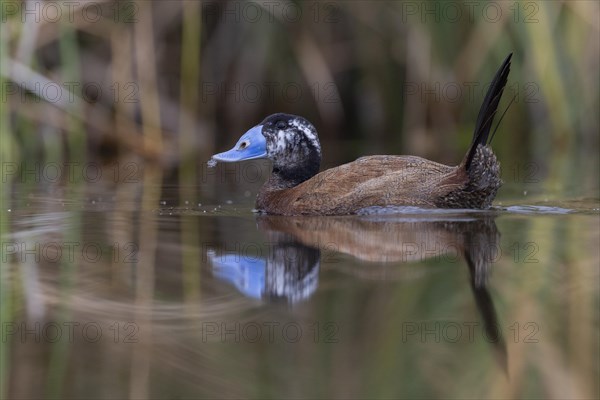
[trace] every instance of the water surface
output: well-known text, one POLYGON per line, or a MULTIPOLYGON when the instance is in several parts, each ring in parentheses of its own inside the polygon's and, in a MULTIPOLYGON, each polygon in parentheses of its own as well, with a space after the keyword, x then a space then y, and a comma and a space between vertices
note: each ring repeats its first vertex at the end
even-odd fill
POLYGON ((2 374, 11 398, 175 398, 179 397, 330 398, 513 398, 598 398, 598 373, 599 201, 595 198, 556 201, 502 202, 486 212, 443 211, 435 212, 412 209, 366 210, 363 215, 340 217, 272 217, 252 213, 253 192, 231 196, 220 193, 186 197, 185 189, 148 183, 91 189, 87 187, 16 188, 5 212, 11 222, 3 223, 3 305, 2 348, 7 356, 2 374))

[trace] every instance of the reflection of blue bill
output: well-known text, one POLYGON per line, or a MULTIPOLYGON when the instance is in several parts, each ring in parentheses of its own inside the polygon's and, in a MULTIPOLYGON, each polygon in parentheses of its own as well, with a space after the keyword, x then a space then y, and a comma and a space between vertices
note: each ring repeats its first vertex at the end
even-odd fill
POLYGON ((213 272, 215 276, 232 284, 244 295, 252 298, 261 299, 264 292, 265 284, 265 277, 266 261, 263 259, 256 259, 247 257, 243 257, 237 254, 230 254, 216 255, 215 251, 209 250, 207 254, 213 266, 213 272))

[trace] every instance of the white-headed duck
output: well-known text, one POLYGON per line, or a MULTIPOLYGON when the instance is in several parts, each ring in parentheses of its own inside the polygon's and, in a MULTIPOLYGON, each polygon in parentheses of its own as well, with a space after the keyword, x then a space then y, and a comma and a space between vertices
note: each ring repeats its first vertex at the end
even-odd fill
POLYGON ((499 164, 489 144, 494 136, 489 134, 510 70, 511 53, 506 58, 497 72, 485 97, 476 122, 472 143, 461 163, 457 166, 448 166, 415 156, 379 155, 362 157, 352 162, 319 173, 321 157, 321 148, 315 127, 303 117, 281 113, 271 115, 245 133, 231 150, 214 155, 211 161, 232 162, 263 158, 269 158, 273 163, 272 175, 259 191, 256 202, 257 211, 280 215, 335 215, 354 214, 368 207, 413 206, 427 208, 488 209, 502 183, 500 177, 499 164))

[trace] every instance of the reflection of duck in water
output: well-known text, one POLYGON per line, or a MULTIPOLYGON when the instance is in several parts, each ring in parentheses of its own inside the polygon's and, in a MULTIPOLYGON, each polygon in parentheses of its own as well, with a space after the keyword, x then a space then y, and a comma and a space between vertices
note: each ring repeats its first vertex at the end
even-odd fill
POLYGON ((493 219, 488 216, 481 217, 464 214, 440 214, 437 218, 393 215, 380 220, 377 216, 327 217, 288 217, 264 215, 257 217, 257 227, 267 235, 268 247, 261 255, 230 253, 219 254, 214 250, 209 250, 208 255, 214 266, 215 274, 232 283, 248 296, 256 298, 285 297, 285 293, 289 294, 295 285, 305 289, 313 286, 319 268, 321 249, 325 248, 370 262, 398 262, 402 263, 432 259, 456 261, 464 256, 472 271, 473 284, 477 287, 484 286, 490 270, 491 263, 497 255, 499 234, 493 219))
POLYGON ((214 155, 209 163, 232 162, 262 158, 267 158, 273 161, 272 175, 259 192, 256 202, 256 208, 269 214, 286 215, 333 215, 354 214, 367 207, 380 206, 416 206, 430 208, 463 208, 484 209, 489 208, 501 184, 498 162, 489 145, 494 135, 490 135, 493 120, 509 74, 511 54, 509 55, 498 70, 485 97, 477 119, 471 145, 459 166, 447 166, 415 156, 402 156, 382 155, 362 157, 353 162, 319 173, 321 158, 321 148, 315 127, 303 117, 279 113, 271 115, 243 135, 232 150, 214 155))
POLYGON ((488 273, 491 262, 496 256, 499 235, 494 220, 490 217, 477 217, 466 214, 439 214, 434 218, 426 216, 394 214, 381 218, 377 215, 354 217, 297 217, 259 216, 257 222, 260 230, 284 232, 293 236, 298 242, 311 247, 326 247, 368 262, 408 262, 435 259, 456 261, 462 256, 474 264, 478 286, 483 284, 488 273))
POLYGON ((208 254, 216 276, 235 285, 238 290, 248 297, 267 300, 283 298, 292 303, 307 299, 316 291, 320 266, 321 248, 327 248, 370 262, 388 262, 403 263, 437 258, 443 260, 449 257, 455 262, 463 256, 469 268, 472 291, 488 337, 494 344, 500 363, 506 369, 506 346, 497 329, 498 325, 494 304, 486 285, 490 272, 491 263, 497 256, 499 236, 493 217, 464 214, 438 214, 436 218, 395 214, 386 216, 383 220, 377 216, 327 217, 287 217, 266 215, 257 217, 257 227, 267 235, 270 248, 266 257, 230 253, 219 255, 212 249, 208 254))
POLYGON ((320 260, 320 250, 297 242, 289 235, 274 232, 269 234, 270 243, 266 250, 267 256, 263 258, 247 254, 241 254, 227 253, 218 255, 214 250, 208 250, 208 257, 211 261, 213 266, 213 273, 218 277, 233 284, 241 292, 250 298, 273 300, 282 298, 292 303, 307 299, 317 289, 320 260))

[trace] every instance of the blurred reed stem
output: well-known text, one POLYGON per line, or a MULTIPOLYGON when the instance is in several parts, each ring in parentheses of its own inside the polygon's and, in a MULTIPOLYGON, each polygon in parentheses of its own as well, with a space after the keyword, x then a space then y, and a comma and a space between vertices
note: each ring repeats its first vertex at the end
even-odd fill
MULTIPOLYGON (((145 311, 151 309, 154 299, 156 254, 158 230, 156 218, 144 218, 139 221, 139 253, 136 265, 135 320, 144 336, 144 345, 135 347, 131 358, 129 397, 134 398, 148 398, 150 385, 150 364, 152 357, 152 344, 153 337, 152 314, 145 311)), ((139 104, 141 113, 144 150, 157 155, 162 154, 163 148, 160 113, 160 102, 157 88, 156 59, 153 26, 153 2, 137 2, 139 17, 133 32, 135 55, 135 66, 140 92, 139 104)), ((161 165, 146 162, 144 166, 141 207, 141 212, 146 213, 157 208, 160 199, 163 174, 161 165)))
MULTIPOLYGON (((134 82, 132 75, 134 68, 133 60, 132 31, 129 26, 119 26, 113 29, 110 36, 112 65, 111 64, 112 81, 123 87, 134 82)), ((134 226, 124 221, 132 221, 135 217, 135 210, 128 205, 137 203, 138 185, 132 190, 132 183, 116 185, 115 194, 117 207, 114 211, 115 218, 111 230, 117 243, 135 243, 135 237, 134 226)), ((132 121, 136 104, 132 102, 119 101, 115 102, 115 119, 114 134, 120 138, 128 138, 124 140, 118 140, 119 151, 126 147, 141 150, 139 129, 132 121)), ((123 285, 123 270, 131 272, 131 264, 125 266, 122 260, 113 261, 111 268, 112 285, 117 286, 123 285)), ((140 162, 139 157, 126 157, 133 162, 140 162)), ((138 168, 142 171, 143 167, 138 168)))
POLYGON ((158 90, 155 47, 153 24, 153 2, 137 2, 139 9, 139 16, 138 21, 134 26, 134 42, 136 75, 138 80, 140 97, 140 110, 142 119, 143 145, 146 154, 152 154, 160 157, 163 153, 163 141, 161 128, 160 107, 160 100, 158 90))
MULTIPOLYGON (((60 24, 60 30, 61 38, 59 41, 59 47, 61 62, 61 77, 64 82, 81 82, 80 63, 81 55, 74 26, 67 20, 62 20, 60 24)), ((66 121, 64 125, 68 140, 69 158, 71 162, 83 162, 86 158, 86 133, 83 123, 84 117, 82 108, 80 102, 72 102, 66 106, 71 109, 71 112, 62 114, 66 121)))
MULTIPOLYGON (((10 272, 12 262, 0 262, 0 326, 4 327, 4 325, 13 321, 12 312, 12 288, 14 284, 10 272)), ((8 379, 10 367, 9 350, 8 340, 0 340, 0 398, 7 398, 8 390, 8 379)), ((10 184, 3 184, 0 193, 0 238, 4 239, 8 237, 10 230, 10 219, 7 207, 10 207, 10 184)))
MULTIPOLYGON (((61 66, 61 78, 63 82, 81 82, 81 54, 77 39, 77 33, 74 26, 67 20, 61 20, 59 27, 60 36, 59 47, 61 66)), ((68 160, 73 163, 83 163, 86 159, 86 143, 87 137, 83 122, 84 118, 81 102, 71 102, 66 105, 69 112, 61 113, 64 120, 64 129, 67 137, 68 151, 68 160)), ((47 391, 50 396, 56 398, 64 397, 65 382, 71 347, 68 341, 59 340, 51 346, 50 362, 53 367, 47 377, 47 391)), ((71 297, 77 274, 77 261, 64 256, 61 260, 59 283, 61 288, 59 302, 54 320, 65 321, 72 320, 71 297)), ((64 241, 68 243, 77 243, 81 240, 82 214, 81 205, 83 191, 79 189, 82 182, 80 174, 76 174, 66 185, 72 186, 70 192, 70 228, 64 234, 64 241)), ((46 146, 46 161, 57 162, 61 156, 66 161, 67 157, 60 154, 60 144, 62 135, 58 132, 53 132, 56 133, 47 139, 46 146)))
MULTIPOLYGON (((7 90, 7 86, 9 82, 6 78, 8 75, 9 44, 7 39, 8 37, 8 25, 3 23, 0 26, 0 112, 0 158, 5 162, 14 161, 14 157, 18 154, 15 150, 10 128, 9 111, 9 104, 7 90)), ((0 18, 5 18, 2 7, 3 0, 0 0, 0 18)))
POLYGON ((197 136, 195 120, 195 116, 198 110, 199 101, 200 74, 202 14, 201 1, 183 1, 182 6, 183 19, 182 24, 181 67, 180 93, 179 126, 180 175, 180 181, 195 184, 196 171, 195 166, 195 158, 191 157, 194 149, 197 144, 197 136))
MULTIPOLYGON (((12 288, 14 284, 10 274, 10 270, 11 262, 0 262, 0 326, 4 327, 9 323, 13 322, 12 301, 12 288)), ((8 380, 10 373, 10 348, 8 340, 0 340, 0 398, 8 398, 9 389, 8 380)), ((10 231, 9 227, 10 221, 8 213, 5 208, 8 204, 9 196, 9 191, 4 187, 0 194, 1 198, 0 203, 0 238, 6 238, 10 231)))
MULTIPOLYGON (((134 54, 133 43, 133 30, 127 25, 121 25, 114 28, 111 32, 110 38, 112 65, 111 63, 112 80, 114 84, 123 89, 127 87, 134 87, 134 59, 130 56, 134 54)), ((124 101, 124 98, 118 98, 114 105, 115 109, 114 134, 119 147, 124 150, 134 150, 134 154, 139 154, 144 155, 143 143, 140 143, 140 130, 133 120, 135 113, 137 104, 132 101, 124 101)))
MULTIPOLYGON (((580 373, 573 373, 578 380, 577 385, 582 391, 576 395, 586 398, 594 398, 598 391, 598 372, 595 367, 600 362, 598 358, 598 351, 594 352, 589 350, 594 348, 594 344, 600 345, 597 325, 581 323, 584 321, 593 321, 594 315, 598 316, 598 299, 581 290, 569 290, 568 295, 568 304, 566 318, 569 358, 566 364, 573 366, 572 371, 580 371, 580 373), (596 387, 589 384, 595 382, 596 387)), ((565 257, 564 264, 571 266, 565 270, 567 284, 571 287, 578 288, 584 287, 588 284, 587 280, 588 264, 580 258, 580 254, 584 254, 594 241, 591 237, 590 244, 576 240, 582 227, 590 232, 595 232, 595 226, 586 227, 591 221, 582 218, 581 223, 575 219, 570 219, 564 227, 565 231, 565 257)), ((598 275, 596 275, 596 284, 590 286, 598 288, 598 275)))
MULTIPOLYGON (((200 69, 200 59, 202 20, 202 5, 200 1, 182 1, 182 13, 183 17, 182 30, 180 99, 179 120, 179 153, 180 157, 179 174, 179 202, 181 207, 195 206, 198 200, 196 189, 198 180, 197 171, 197 158, 192 155, 198 147, 195 117, 199 105, 200 69)), ((188 218, 184 215, 181 219, 182 262, 183 274, 184 296, 193 303, 199 298, 200 286, 200 277, 198 263, 200 258, 199 245, 198 218, 188 218)))
POLYGON ((555 45, 553 34, 558 28, 559 20, 557 14, 550 12, 549 7, 555 7, 547 2, 540 2, 538 19, 544 23, 525 24, 529 42, 528 47, 531 51, 531 62, 536 76, 539 80, 539 86, 546 102, 548 121, 539 121, 534 127, 534 140, 537 144, 532 147, 537 154, 538 159, 548 158, 553 161, 549 164, 549 175, 545 185, 549 191, 563 191, 571 176, 567 163, 571 155, 568 150, 574 148, 573 139, 575 135, 574 128, 574 115, 571 105, 564 101, 568 98, 565 86, 566 82, 560 71, 560 59, 565 56, 555 45))
MULTIPOLYGON (((56 312, 52 319, 56 321, 67 322, 72 321, 72 296, 76 288, 76 284, 79 260, 66 257, 62 257, 61 260, 59 281, 60 289, 59 299, 56 312)), ((67 366, 69 362, 72 345, 66 340, 59 340, 51 345, 50 365, 53 367, 49 370, 47 385, 50 396, 54 398, 60 398, 64 397, 64 393, 67 370, 67 366)), ((83 221, 82 214, 83 212, 80 205, 83 200, 82 190, 70 190, 69 217, 69 229, 63 232, 63 241, 66 243, 80 243, 82 235, 82 229, 83 221)), ((72 185, 77 187, 81 184, 75 181, 72 185)))
MULTIPOLYGON (((0 158, 3 164, 16 161, 14 157, 18 154, 13 147, 13 142, 9 122, 8 100, 5 88, 8 82, 5 78, 7 74, 3 72, 7 69, 8 51, 8 30, 6 24, 0 22, 0 143, 0 158)), ((2 261, 0 265, 0 326, 4 327, 8 323, 13 322, 12 309, 12 291, 13 283, 10 275, 11 263, 2 261)), ((2 178, 0 194, 0 239, 5 240, 11 231, 10 227, 11 221, 9 212, 11 195, 11 182, 5 182, 2 178)), ((10 347, 7 340, 0 340, 0 398, 8 398, 9 389, 10 359, 10 347)), ((0 19, 5 17, 4 13, 3 0, 0 0, 0 19)))
MULTIPOLYGON (((11 307, 12 287, 10 273, 10 267, 11 263, 3 262, 0 265, 0 325, 3 327, 9 323, 13 322, 12 311, 11 307)), ((8 386, 8 380, 10 368, 10 347, 7 339, 0 342, 0 398, 8 398, 9 387, 8 386)), ((2 209, 0 212, 0 217, 3 221, 0 225, 0 237, 6 237, 8 230, 7 224, 9 223, 8 216, 4 209, 5 199, 5 189, 2 192, 2 209)))
MULTIPOLYGON (((150 365, 153 355, 152 349, 153 333, 152 311, 147 311, 153 309, 155 286, 155 275, 158 227, 157 219, 153 216, 149 217, 145 216, 139 219, 139 252, 135 266, 135 296, 134 319, 145 342, 134 347, 131 360, 130 371, 130 380, 129 395, 131 399, 149 398, 150 382, 150 365)), ((157 206, 161 193, 162 171, 159 165, 148 165, 144 168, 142 204, 142 212, 148 212, 157 206)))

